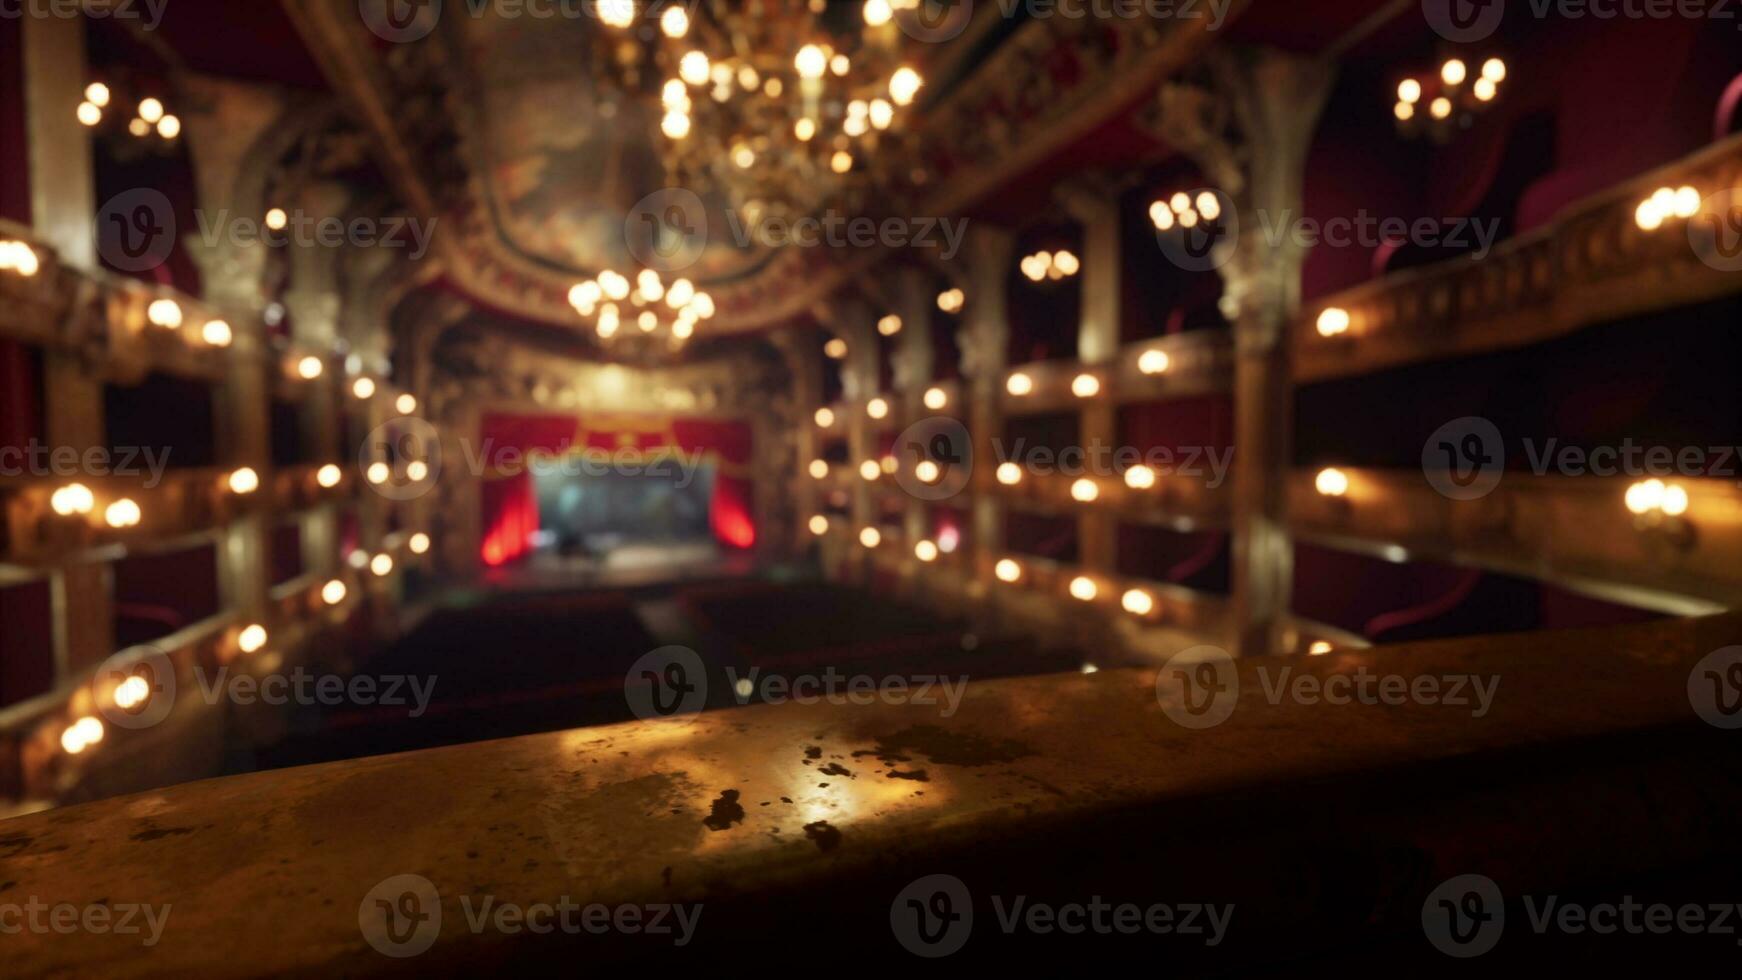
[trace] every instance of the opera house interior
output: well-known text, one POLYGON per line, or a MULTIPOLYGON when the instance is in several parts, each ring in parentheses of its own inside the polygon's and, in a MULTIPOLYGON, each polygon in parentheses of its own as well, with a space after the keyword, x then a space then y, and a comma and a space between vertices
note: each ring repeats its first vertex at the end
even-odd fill
POLYGON ((1742 207, 1742 4, 1695 0, 0 0, 0 972, 8 976, 375 976, 698 966, 721 976, 830 968, 1153 968, 1180 977, 1735 967, 1742 934, 1742 207))

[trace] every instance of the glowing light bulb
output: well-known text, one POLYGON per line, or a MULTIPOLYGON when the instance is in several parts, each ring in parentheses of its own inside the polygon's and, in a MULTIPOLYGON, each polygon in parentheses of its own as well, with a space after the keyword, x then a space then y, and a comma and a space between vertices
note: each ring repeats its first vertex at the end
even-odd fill
POLYGON ((1685 488, 1679 485, 1670 485, 1665 488, 1660 506, 1663 514, 1673 517, 1685 515, 1690 505, 1689 496, 1685 488))
POLYGON ((100 82, 93 82, 85 90, 85 99, 92 104, 100 108, 108 106, 111 100, 111 92, 108 86, 100 82))
POLYGON ((343 581, 335 579, 328 582, 323 586, 321 593, 322 600, 329 606, 336 606, 343 602, 348 594, 348 588, 343 581))
POLYGON ((820 515, 814 515, 809 522, 809 528, 813 535, 821 536, 827 533, 830 525, 827 517, 820 515))
POLYGON ((887 417, 890 411, 889 403, 884 398, 875 398, 867 403, 867 415, 874 420, 881 420, 887 417))
POLYGON ((93 127, 100 123, 102 118, 102 111, 99 106, 89 101, 80 102, 76 110, 76 115, 79 122, 88 127, 93 127))
POLYGON ((923 402, 927 409, 939 412, 948 406, 948 396, 944 389, 938 387, 934 387, 927 390, 923 397, 923 402))
POLYGON ((369 570, 377 577, 386 577, 394 570, 394 560, 390 555, 383 553, 374 556, 370 561, 369 570))
POLYGON ((1034 388, 1033 379, 1028 375, 1020 372, 1011 375, 1007 381, 1007 391, 1011 396, 1021 397, 1031 394, 1034 388))
POLYGON ((871 101, 869 106, 868 117, 870 124, 879 131, 888 129, 893 122, 895 110, 893 105, 885 99, 878 98, 871 101))
POLYGON ((1151 489, 1157 484, 1157 474, 1153 469, 1145 465, 1136 465, 1127 470, 1124 475, 1124 481, 1128 487, 1137 490, 1146 490, 1151 489))
POLYGON ((148 124, 156 125, 164 116, 165 112, 162 102, 155 98, 148 98, 140 102, 138 109, 138 117, 148 124))
POLYGON ((1313 656, 1320 656, 1325 655, 1333 651, 1334 647, 1329 641, 1320 640, 1312 643, 1309 648, 1308 653, 1313 656))
POLYGON ((709 81, 711 64, 707 55, 699 50, 692 50, 683 55, 679 63, 679 77, 691 86, 702 86, 709 81))
POLYGON ((682 38, 689 31, 690 23, 687 11, 680 5, 670 6, 661 16, 660 25, 662 32, 666 37, 674 39, 682 38))
POLYGON ((1486 78, 1478 78, 1475 82, 1472 89, 1474 96, 1480 101, 1486 102, 1491 101, 1497 96, 1498 90, 1494 82, 1486 78))
POLYGON ((1456 86, 1461 84, 1467 79, 1468 71, 1467 64, 1460 59, 1453 58, 1445 62, 1441 70, 1441 78, 1448 85, 1456 86))
POLYGON ((413 534, 408 540, 408 548, 414 555, 422 555, 428 553, 433 541, 427 533, 419 532, 413 534))
POLYGON ((794 125, 794 136, 802 142, 807 142, 815 137, 817 129, 815 121, 807 117, 797 119, 794 125))
POLYGON ((845 174, 852 170, 854 159, 850 152, 843 150, 835 153, 831 159, 831 168, 835 174, 845 174))
POLYGON ((367 481, 371 484, 377 486, 385 484, 391 476, 391 469, 386 462, 374 462, 368 467, 365 474, 367 481))
POLYGON ((662 119, 661 130, 668 137, 674 140, 681 140, 687 138, 691 130, 691 120, 687 114, 679 110, 673 110, 666 113, 662 119))
POLYGON ((337 465, 328 464, 323 466, 317 471, 316 479, 319 486, 326 489, 337 487, 342 480, 342 470, 337 465))
POLYGON ((931 460, 922 460, 915 467, 915 476, 924 483, 935 483, 942 475, 941 469, 937 463, 931 460))
POLYGON ((1658 230, 1663 224, 1667 216, 1654 199, 1647 199, 1639 204, 1635 212, 1635 218, 1636 224, 1641 230, 1649 232, 1658 230))
POLYGON ((413 460, 407 464, 406 471, 407 480, 415 483, 421 482, 429 476, 429 466, 424 460, 413 460))
POLYGON ((94 509, 95 503, 94 496, 91 490, 81 483, 73 483, 55 490, 51 497, 51 507, 57 515, 65 517, 88 514, 94 509))
POLYGON ((312 355, 302 358, 297 365, 297 374, 304 380, 316 380, 324 373, 324 365, 320 358, 312 355))
POLYGON ((143 704, 151 695, 151 686, 143 676, 130 676, 117 687, 113 695, 113 703, 124 710, 129 710, 143 704))
POLYGON ((929 563, 935 561, 940 553, 937 543, 927 540, 921 540, 915 546, 915 556, 922 562, 929 563))
POLYGON ((1703 204, 1699 191, 1691 186, 1682 186, 1674 192, 1672 211, 1677 218, 1688 219, 1698 214, 1703 204))
POLYGON ((873 549, 879 546, 882 540, 882 536, 879 530, 873 527, 867 527, 861 531, 860 537, 860 541, 863 546, 868 549, 873 549))
POLYGON ((1010 559, 1002 559, 995 565, 995 576, 1001 581, 1008 583, 1014 583, 1020 580, 1022 576, 1022 566, 1017 562, 1010 559))
POLYGON ((809 80, 820 79, 828 69, 828 58, 821 48, 814 44, 807 44, 795 55, 794 66, 801 78, 809 80))
POLYGON ((1342 497, 1346 495, 1349 489, 1349 478, 1343 471, 1333 468, 1327 468, 1320 471, 1315 478, 1315 488, 1321 495, 1329 497, 1342 497))
POLYGON ((274 207, 267 211, 264 219, 266 227, 273 231, 280 231, 287 227, 289 218, 287 213, 283 208, 274 207))
POLYGON ((415 396, 408 393, 399 396, 396 400, 396 408, 401 415, 409 415, 417 411, 418 405, 418 401, 415 396))
POLYGON ((895 104, 903 106, 911 104, 923 84, 923 79, 913 68, 904 66, 896 71, 891 79, 889 88, 890 96, 895 104))
POLYGON ((360 400, 367 400, 373 397, 377 389, 375 381, 367 377, 359 377, 353 382, 352 389, 353 396, 360 400))
POLYGON ((1352 321, 1351 315, 1346 309, 1331 307, 1322 311, 1317 321, 1317 330, 1320 335, 1327 338, 1343 334, 1348 331, 1352 321))
POLYGON ((1071 489, 1071 494, 1074 500, 1081 503, 1091 503, 1099 498, 1099 486, 1091 479, 1085 477, 1074 482, 1071 489))
POLYGON ((1121 603, 1125 611, 1137 616, 1148 616, 1154 611, 1155 601, 1152 595, 1142 589, 1132 589, 1124 593, 1121 603))
POLYGON ((147 308, 147 318, 153 325, 169 329, 179 328, 183 322, 183 312, 179 304, 174 300, 165 298, 153 301, 147 308))
POLYGON ((1447 98, 1442 96, 1433 100, 1430 107, 1431 113, 1435 119, 1444 120, 1450 116, 1452 109, 1452 102, 1447 98))
POLYGON ((996 478, 1003 485, 1012 486, 1020 484, 1023 477, 1023 469, 1015 462, 1005 462, 998 466, 996 472, 996 478))
POLYGON ((1146 351, 1139 357, 1138 364, 1139 371, 1145 375, 1152 376, 1165 373, 1170 367, 1171 359, 1165 351, 1151 349, 1146 351))
POLYGON ((833 426, 836 419, 835 414, 830 408, 824 407, 818 409, 813 417, 818 427, 825 428, 829 428, 833 426))
POLYGON ((1504 61, 1498 57, 1494 57, 1485 61, 1481 70, 1481 77, 1496 84, 1505 80, 1508 70, 1504 61))
POLYGON ((830 472, 830 468, 827 462, 821 459, 816 459, 811 461, 808 468, 808 472, 813 479, 821 480, 827 478, 830 472))
POLYGON ((1421 84, 1418 80, 1411 78, 1402 81, 1397 88, 1398 99, 1405 104, 1413 104, 1419 102, 1423 92, 1421 84))
POLYGON ((142 512, 140 506, 128 497, 111 503, 105 510, 105 521, 109 527, 116 529, 123 529, 136 526, 142 522, 142 512))
POLYGON ((237 647, 244 653, 251 654, 257 652, 265 647, 269 639, 269 634, 265 627, 259 624, 251 624, 241 631, 237 639, 237 647))
POLYGON ((861 476, 865 481, 869 482, 877 480, 881 475, 881 468, 878 462, 874 460, 865 460, 860 464, 859 471, 861 476))
POLYGON ((1078 576, 1071 581, 1069 588, 1070 594, 1076 599, 1086 602, 1094 600, 1100 592, 1095 581, 1085 576, 1078 576))
POLYGON ((879 27, 889 23, 893 16, 893 11, 889 0, 866 0, 863 6, 863 19, 868 26, 879 27))
POLYGON ((176 115, 166 115, 158 121, 156 127, 159 135, 166 140, 174 140, 180 135, 182 128, 181 122, 176 115))
POLYGON ((894 336, 900 333, 903 323, 899 316, 891 314, 880 319, 878 323, 879 333, 884 336, 894 336))
POLYGON ((1072 393, 1079 398, 1092 398, 1101 391, 1101 383, 1095 375, 1085 373, 1077 376, 1072 382, 1072 393))
POLYGON ((228 485, 231 491, 238 495, 249 495, 258 490, 260 485, 260 480, 256 471, 250 467, 242 467, 231 473, 228 479, 228 485))

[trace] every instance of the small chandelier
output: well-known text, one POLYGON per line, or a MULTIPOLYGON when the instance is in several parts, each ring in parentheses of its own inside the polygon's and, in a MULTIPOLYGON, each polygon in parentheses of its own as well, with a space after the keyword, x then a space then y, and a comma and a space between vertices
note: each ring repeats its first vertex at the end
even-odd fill
POLYGON ((1443 62, 1437 74, 1424 79, 1409 77, 1399 83, 1393 112, 1400 134, 1409 137, 1425 134, 1438 142, 1446 142, 1456 129, 1467 128, 1478 113, 1486 111, 1498 97, 1500 84, 1507 78, 1507 64, 1499 56, 1486 59, 1473 81, 1468 64, 1460 58, 1452 57, 1443 62))
POLYGON ((650 341, 663 341, 671 351, 681 350, 694 335, 698 324, 716 316, 716 305, 709 293, 698 291, 690 280, 680 278, 667 285, 656 270, 643 269, 631 280, 623 274, 610 270, 601 273, 597 278, 576 284, 569 292, 569 302, 579 315, 591 321, 597 336, 608 347, 632 343, 644 345, 650 341))

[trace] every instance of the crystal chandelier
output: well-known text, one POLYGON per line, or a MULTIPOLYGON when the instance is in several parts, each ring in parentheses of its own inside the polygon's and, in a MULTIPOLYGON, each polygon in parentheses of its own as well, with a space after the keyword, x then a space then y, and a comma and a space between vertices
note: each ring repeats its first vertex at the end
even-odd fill
POLYGON ((888 181, 903 116, 924 83, 918 71, 903 61, 901 16, 913 16, 921 0, 868 0, 862 5, 801 0, 703 0, 693 5, 601 0, 597 8, 607 36, 610 80, 625 91, 658 98, 668 183, 705 194, 713 192, 755 221, 767 217, 789 219, 815 213, 843 196, 888 181))
POLYGON ((594 279, 576 284, 569 293, 569 302, 578 314, 592 322, 598 337, 606 347, 662 348, 672 352, 680 351, 694 335, 697 325, 715 316, 716 306, 710 294, 698 290, 690 280, 681 278, 666 284, 656 270, 642 269, 632 281, 621 273, 607 270, 594 279))

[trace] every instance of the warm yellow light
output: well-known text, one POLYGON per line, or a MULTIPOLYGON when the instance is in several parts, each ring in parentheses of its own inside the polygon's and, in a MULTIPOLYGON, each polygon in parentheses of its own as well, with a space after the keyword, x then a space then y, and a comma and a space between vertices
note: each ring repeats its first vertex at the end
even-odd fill
POLYGON ((1655 231, 1662 226, 1667 216, 1655 199, 1647 199, 1639 204, 1635 212, 1635 220, 1638 227, 1642 230, 1648 232, 1655 231))
POLYGON ((1625 497, 1626 507, 1635 515, 1643 515, 1659 509, 1662 505, 1667 488, 1661 480, 1654 479, 1633 484, 1628 490, 1625 497))
POLYGON ((1334 307, 1323 310, 1317 320, 1317 330, 1320 335, 1327 338, 1343 334, 1348 331, 1352 321, 1351 315, 1346 309, 1334 307))
POLYGON ((100 108, 108 106, 111 100, 111 92, 108 86, 100 82, 94 82, 87 86, 84 94, 87 101, 100 108))
POLYGON ((1478 78, 1475 82, 1472 89, 1473 93, 1478 100, 1483 102, 1492 101, 1497 95, 1497 85, 1492 81, 1486 78, 1478 78))
POLYGON ((260 480, 257 472, 250 467, 242 467, 231 473, 228 480, 229 487, 232 492, 239 495, 247 495, 256 492, 260 485, 260 480))
POLYGON ((923 84, 923 79, 913 68, 904 66, 896 71, 891 79, 889 89, 891 99, 895 104, 903 106, 911 104, 923 84))
POLYGON ((1684 487, 1672 484, 1665 488, 1660 506, 1663 514, 1673 517, 1685 515, 1690 505, 1689 495, 1684 487))
POLYGON ((269 640, 269 635, 265 627, 259 624, 251 624, 241 631, 237 639, 237 647, 244 653, 252 654, 264 648, 269 640))
POLYGON ((26 278, 36 275, 40 268, 40 261, 35 251, 27 244, 20 241, 6 240, 0 242, 0 271, 13 271, 26 278))
POLYGON ((894 106, 887 100, 878 98, 872 100, 868 109, 868 118, 871 125, 879 131, 888 129, 894 118, 894 106))
POLYGON ((860 537, 860 541, 863 546, 869 549, 877 548, 881 542, 882 538, 880 531, 876 528, 872 527, 867 527, 861 531, 860 537))
POLYGON ((831 72, 838 77, 845 77, 851 70, 851 61, 849 55, 838 53, 830 59, 829 66, 831 72))
POLYGON ((352 390, 353 396, 360 400, 368 400, 376 393, 377 387, 373 379, 366 377, 359 377, 353 383, 352 390))
POLYGON ((1397 119, 1401 121, 1407 121, 1413 118, 1416 110, 1413 104, 1399 102, 1394 108, 1394 113, 1397 119))
POLYGON ((658 327, 658 316, 651 310, 641 312, 637 319, 638 328, 645 333, 651 333, 658 327))
POLYGON ((1099 495, 1098 485, 1092 479, 1084 477, 1074 482, 1071 491, 1072 498, 1081 503, 1091 503, 1098 499, 1099 495))
POLYGON ((863 6, 863 19, 868 26, 879 27, 889 23, 893 16, 893 11, 889 0, 866 0, 863 6))
POLYGON ((81 753, 91 746, 102 741, 105 731, 102 722, 92 716, 84 716, 63 731, 61 738, 62 748, 69 754, 76 755, 81 753))
POLYGON ((1149 212, 1152 222, 1158 231, 1169 231, 1176 225, 1175 213, 1166 202, 1158 200, 1152 203, 1149 212))
POLYGON ((147 308, 147 318, 153 325, 169 329, 179 328, 183 322, 183 312, 179 304, 174 300, 165 298, 153 301, 147 308))
POLYGON ((938 300, 939 309, 944 312, 953 314, 961 311, 965 305, 965 292, 959 288, 952 288, 940 294, 938 300))
POLYGON ((297 375, 305 380, 314 380, 320 377, 324 371, 324 365, 320 358, 312 355, 303 357, 297 364, 297 375))
POLYGON ((176 115, 166 115, 157 122, 157 130, 160 136, 167 140, 175 140, 179 135, 182 128, 181 122, 176 115))
POLYGON ((151 695, 151 685, 144 677, 133 675, 124 680, 114 691, 112 699, 114 704, 124 710, 129 710, 143 704, 151 695))
POLYGON ((1405 104, 1413 104, 1419 102, 1423 92, 1421 84, 1418 80, 1411 78, 1402 81, 1397 88, 1398 99, 1405 104))
POLYGON ((819 409, 815 412, 814 419, 817 426, 823 428, 828 428, 833 426, 835 422, 835 414, 830 408, 824 407, 819 409))
POLYGON ((77 119, 82 124, 88 127, 95 126, 101 122, 102 116, 101 108, 92 102, 86 101, 80 103, 76 110, 77 119))
POLYGON ((374 556, 369 563, 370 571, 377 577, 386 577, 394 570, 394 561, 390 555, 383 553, 374 556))
POLYGON ((94 495, 90 489, 81 483, 73 483, 55 490, 51 497, 51 507, 56 514, 64 517, 89 514, 95 507, 94 495))
POLYGON ((1315 478, 1315 488, 1321 495, 1329 497, 1342 497, 1346 495, 1349 489, 1349 479, 1346 473, 1336 468, 1327 468, 1320 471, 1315 478))
POLYGON ((1007 381, 1007 390, 1010 395, 1020 397, 1031 394, 1034 388, 1033 379, 1025 373, 1018 372, 1010 376, 1007 381))
POLYGON ((135 118, 129 121, 128 128, 129 132, 136 137, 144 137, 150 133, 151 129, 151 125, 146 123, 143 119, 135 118))
POLYGON ((915 467, 915 476, 925 483, 934 483, 941 477, 942 473, 940 466, 935 462, 930 460, 922 460, 915 467))
POLYGON ((660 28, 666 37, 674 39, 682 38, 689 30, 690 22, 687 12, 682 5, 676 5, 669 7, 660 17, 660 28))
POLYGON ((1442 96, 1433 100, 1430 107, 1430 111, 1434 118, 1442 120, 1450 116, 1452 109, 1452 102, 1447 98, 1442 96))
POLYGON ((1128 487, 1138 490, 1145 490, 1153 488, 1157 482, 1157 474, 1153 469, 1145 465, 1136 465, 1127 470, 1124 475, 1124 481, 1128 487))
POLYGON ((995 565, 995 576, 1001 581, 1008 583, 1014 583, 1020 580, 1022 576, 1022 566, 1017 562, 1010 559, 1002 559, 995 565))
POLYGON ((948 393, 943 389, 936 386, 927 390, 923 397, 923 402, 927 409, 939 412, 948 406, 948 393))
POLYGON ((1095 581, 1085 576, 1078 576, 1071 581, 1069 588, 1070 594, 1075 598, 1081 601, 1092 601, 1097 597, 1099 590, 1095 581))
POLYGON ((836 152, 831 159, 831 168, 835 174, 845 174, 852 170, 854 159, 850 152, 842 150, 836 152))
POLYGON ((1137 616, 1148 616, 1154 611, 1155 601, 1152 595, 1142 589, 1134 589, 1124 592, 1121 603, 1125 611, 1137 616))
POLYGON ((1016 462, 1006 462, 997 466, 996 477, 1001 484, 1012 486, 1019 484, 1023 477, 1023 470, 1016 462))
POLYGON ((898 315, 890 314, 880 319, 878 325, 879 333, 884 336, 894 336, 900 333, 903 326, 903 321, 898 315))
POLYGON ((687 114, 679 110, 673 110, 666 113, 662 119, 661 130, 669 138, 675 140, 682 140, 689 135, 691 128, 691 120, 687 114))
POLYGON ((598 0, 596 9, 601 20, 608 26, 621 29, 633 25, 636 13, 636 5, 634 0, 598 0))
POLYGON ((828 58, 825 52, 816 44, 807 44, 799 50, 794 60, 794 66, 801 78, 812 80, 821 78, 827 70, 828 58))
POLYGON ((1075 396, 1081 398, 1092 398, 1101 391, 1101 384, 1098 378, 1091 374, 1084 373, 1079 375, 1073 380, 1072 391, 1075 396))
POLYGON ((1320 656, 1328 654, 1334 649, 1331 643, 1323 640, 1319 640, 1312 643, 1309 648, 1309 655, 1316 656, 1320 656))
POLYGON ((794 133, 796 138, 806 143, 815 137, 817 129, 815 121, 806 117, 797 120, 794 124, 794 133))
POLYGON ((940 553, 938 545, 930 540, 921 540, 915 546, 915 556, 922 562, 929 563, 935 561, 940 553))
POLYGON ((890 411, 889 403, 885 399, 878 397, 868 402, 866 407, 867 415, 874 420, 881 420, 887 417, 890 411))
POLYGON ((1460 59, 1453 58, 1445 62, 1441 70, 1441 78, 1448 85, 1460 85, 1467 79, 1468 71, 1467 64, 1460 59))
POLYGON ((428 533, 416 532, 408 539, 408 548, 414 555, 424 555, 431 549, 432 541, 428 533))
POLYGON ((413 482, 421 482, 429 476, 429 468, 427 463, 421 460, 413 460, 407 464, 406 471, 407 479, 413 482))
POLYGON ((138 109, 138 117, 147 123, 154 125, 164 117, 165 111, 162 102, 155 98, 148 98, 140 102, 138 109))
POLYGON ((733 149, 733 162, 741 169, 748 169, 753 166, 756 160, 756 155, 753 149, 747 144, 740 144, 733 149))
POLYGON ((134 501, 129 498, 123 498, 112 503, 105 509, 105 521, 109 527, 116 529, 122 529, 136 526, 142 522, 142 512, 140 506, 134 501))
POLYGON ((1165 351, 1151 349, 1146 351, 1139 357, 1138 366, 1141 373, 1151 376, 1165 373, 1170 368, 1171 359, 1165 351))
POLYGON ((400 414, 407 415, 414 413, 418 407, 418 401, 415 396, 408 393, 399 396, 396 400, 396 408, 400 414))
POLYGON ((288 225, 288 214, 284 209, 275 207, 268 210, 265 216, 265 224, 269 230, 278 231, 282 230, 288 225))
POLYGON ((1481 71, 1482 78, 1497 84, 1507 78, 1507 67, 1504 61, 1498 57, 1493 57, 1484 62, 1481 71))
POLYGON ((335 579, 328 582, 323 586, 321 593, 322 600, 329 606, 336 606, 343 602, 348 594, 348 588, 343 581, 335 579))
POLYGON ((877 480, 881 474, 881 467, 877 461, 873 460, 865 460, 860 464, 859 471, 862 478, 868 482, 877 480))
POLYGON ((828 518, 822 515, 814 515, 809 522, 809 528, 813 535, 818 536, 822 536, 828 532, 830 525, 828 518))
POLYGON ((331 489, 339 485, 342 480, 342 471, 337 465, 329 464, 323 466, 317 471, 316 478, 318 485, 327 489, 331 489))
POLYGON ((204 325, 201 332, 202 340, 209 345, 220 348, 229 346, 233 340, 233 332, 229 324, 222 320, 211 320, 204 325))
POLYGON ((370 484, 378 486, 386 483, 391 475, 391 469, 386 462, 374 462, 366 470, 366 478, 370 484))
POLYGON ((1698 214, 1703 204, 1701 196, 1698 190, 1691 186, 1682 186, 1674 192, 1672 209, 1675 216, 1681 219, 1689 219, 1698 214))
POLYGON ((692 86, 700 86, 706 84, 709 79, 711 65, 708 56, 700 50, 692 50, 683 55, 679 63, 679 75, 682 80, 692 86))

